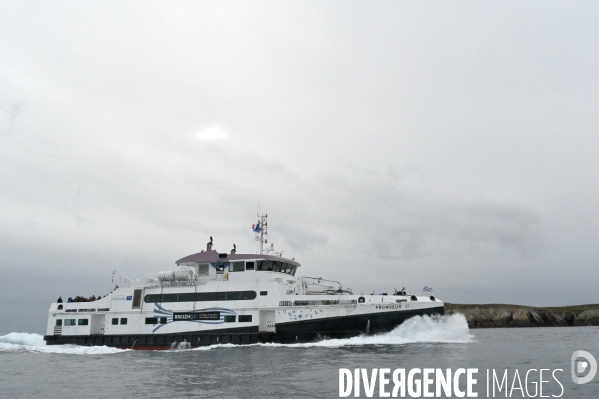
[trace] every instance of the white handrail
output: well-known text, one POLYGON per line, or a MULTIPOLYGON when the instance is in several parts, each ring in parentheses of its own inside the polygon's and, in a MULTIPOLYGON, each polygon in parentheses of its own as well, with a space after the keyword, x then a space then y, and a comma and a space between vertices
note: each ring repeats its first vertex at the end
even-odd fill
POLYGON ((130 281, 131 282, 135 283, 137 281, 121 273, 116 270, 113 270, 113 273, 112 282, 114 282, 114 275, 117 274, 122 277, 130 281))

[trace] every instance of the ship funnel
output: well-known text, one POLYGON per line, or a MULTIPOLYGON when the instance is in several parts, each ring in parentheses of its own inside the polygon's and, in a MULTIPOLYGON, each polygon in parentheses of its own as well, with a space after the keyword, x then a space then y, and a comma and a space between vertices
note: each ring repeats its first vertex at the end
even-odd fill
POLYGON ((235 254, 236 252, 236 246, 237 245, 233 244, 233 250, 232 248, 230 253, 232 254, 235 254))
POLYGON ((210 242, 207 243, 207 251, 211 251, 212 249, 213 243, 213 239, 211 235, 210 238, 210 242))

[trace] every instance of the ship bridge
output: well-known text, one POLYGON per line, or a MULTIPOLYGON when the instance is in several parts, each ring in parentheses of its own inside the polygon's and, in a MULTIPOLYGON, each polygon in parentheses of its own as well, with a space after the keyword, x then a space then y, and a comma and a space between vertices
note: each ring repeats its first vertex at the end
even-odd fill
POLYGON ((218 280, 222 279, 227 280, 230 273, 247 272, 274 272, 285 273, 294 276, 300 264, 294 260, 285 258, 279 256, 264 254, 234 254, 220 253, 214 250, 209 250, 187 256, 178 260, 176 264, 183 268, 187 267, 194 271, 196 276, 200 277, 205 276, 211 276, 218 280))

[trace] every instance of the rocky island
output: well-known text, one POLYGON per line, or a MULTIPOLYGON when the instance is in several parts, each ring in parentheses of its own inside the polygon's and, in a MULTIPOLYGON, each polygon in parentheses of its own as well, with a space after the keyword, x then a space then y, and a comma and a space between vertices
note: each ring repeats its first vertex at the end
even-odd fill
POLYGON ((465 315, 470 329, 481 328, 533 327, 599 326, 599 304, 556 307, 533 307, 517 305, 499 304, 457 304, 445 303, 445 313, 449 315, 459 313, 465 315))

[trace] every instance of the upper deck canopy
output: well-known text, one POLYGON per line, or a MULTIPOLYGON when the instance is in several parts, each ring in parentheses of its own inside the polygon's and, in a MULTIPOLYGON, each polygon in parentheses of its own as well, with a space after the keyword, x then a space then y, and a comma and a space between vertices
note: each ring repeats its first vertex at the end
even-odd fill
POLYGON ((234 254, 220 253, 214 250, 209 251, 205 251, 187 256, 176 261, 177 266, 178 265, 185 263, 221 262, 226 261, 259 260, 265 260, 282 261, 298 267, 300 266, 299 262, 278 256, 262 254, 234 254))

